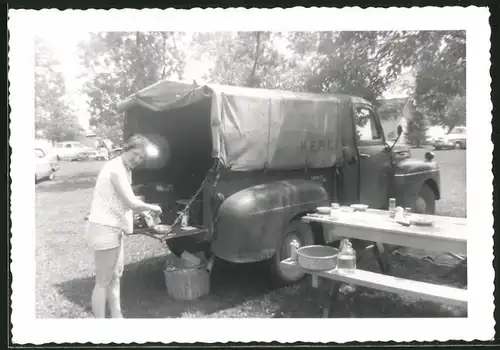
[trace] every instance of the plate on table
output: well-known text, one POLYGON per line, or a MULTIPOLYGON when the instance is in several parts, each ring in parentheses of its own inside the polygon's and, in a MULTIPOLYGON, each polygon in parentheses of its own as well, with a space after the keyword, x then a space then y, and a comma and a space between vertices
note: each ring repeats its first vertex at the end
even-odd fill
POLYGON ((318 213, 323 214, 329 214, 331 210, 331 208, 329 207, 317 207, 316 209, 318 213))
POLYGON ((431 220, 426 218, 416 217, 414 218, 410 218, 410 222, 412 225, 419 226, 433 226, 434 222, 431 220))
POLYGON ((154 225, 154 230, 159 234, 165 234, 170 232, 171 230, 171 226, 169 225, 159 224, 155 226, 154 225))
POLYGON ((364 204, 352 204, 350 207, 356 211, 365 211, 367 210, 369 206, 364 204))

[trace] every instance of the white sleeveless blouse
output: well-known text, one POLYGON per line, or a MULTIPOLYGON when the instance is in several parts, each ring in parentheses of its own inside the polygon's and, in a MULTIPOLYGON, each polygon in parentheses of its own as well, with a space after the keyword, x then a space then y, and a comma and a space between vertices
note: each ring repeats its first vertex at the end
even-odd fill
POLYGON ((111 174, 114 173, 121 177, 124 177, 131 185, 131 172, 124 164, 120 156, 106 163, 103 167, 98 176, 94 190, 93 197, 89 219, 88 235, 92 245, 98 249, 106 249, 116 247, 120 241, 122 232, 133 233, 133 211, 121 197, 115 189, 111 181, 111 174))

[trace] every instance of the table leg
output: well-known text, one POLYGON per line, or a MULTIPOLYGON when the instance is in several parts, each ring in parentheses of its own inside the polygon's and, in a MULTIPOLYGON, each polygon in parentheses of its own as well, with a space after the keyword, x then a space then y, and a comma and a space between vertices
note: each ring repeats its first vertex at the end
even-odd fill
POLYGON ((323 313, 322 318, 328 318, 330 313, 331 308, 334 306, 338 298, 340 285, 339 283, 335 281, 331 281, 331 282, 328 294, 328 299, 323 309, 323 313))
POLYGON ((380 268, 383 273, 386 274, 390 272, 390 267, 389 260, 387 252, 384 248, 384 244, 380 243, 376 243, 373 248, 374 250, 375 256, 378 262, 380 268))

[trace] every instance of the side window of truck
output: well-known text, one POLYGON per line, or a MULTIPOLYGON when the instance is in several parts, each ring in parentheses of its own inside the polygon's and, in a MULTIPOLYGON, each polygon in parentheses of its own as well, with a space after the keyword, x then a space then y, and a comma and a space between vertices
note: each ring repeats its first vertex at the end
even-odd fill
POLYGON ((358 141, 365 141, 382 140, 382 134, 380 129, 378 126, 376 117, 372 110, 365 107, 361 106, 356 108, 356 129, 358 141))

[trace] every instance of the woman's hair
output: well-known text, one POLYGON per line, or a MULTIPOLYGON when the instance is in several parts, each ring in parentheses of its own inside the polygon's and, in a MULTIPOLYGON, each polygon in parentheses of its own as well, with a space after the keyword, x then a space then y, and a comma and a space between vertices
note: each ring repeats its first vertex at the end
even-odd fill
POLYGON ((135 149, 146 149, 150 142, 149 141, 145 136, 138 134, 134 135, 133 135, 127 139, 122 148, 123 152, 124 152, 135 149))

